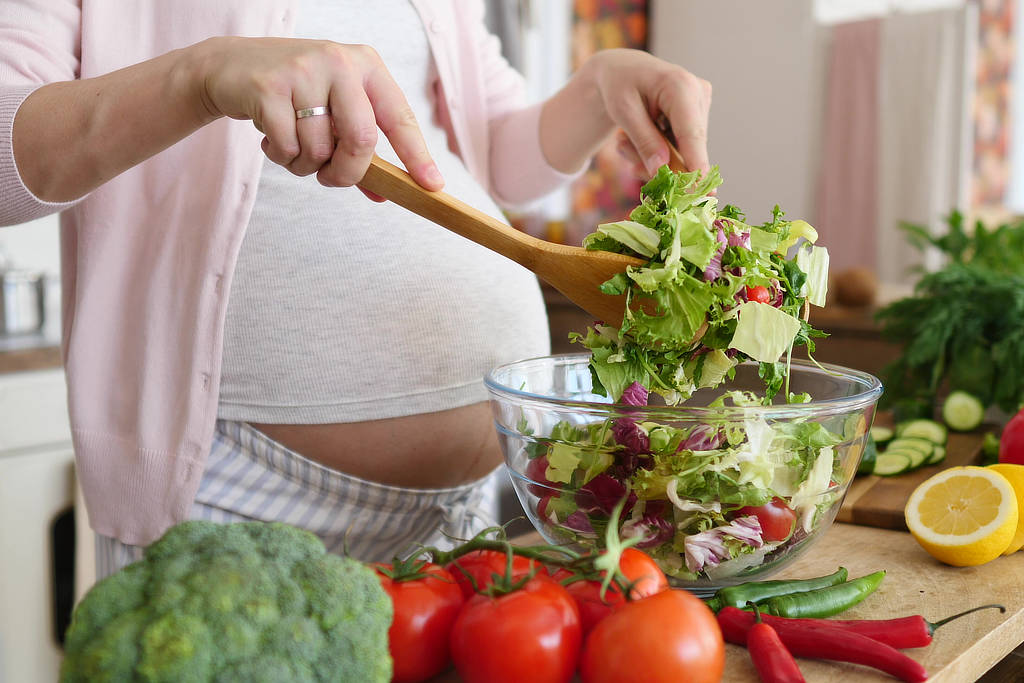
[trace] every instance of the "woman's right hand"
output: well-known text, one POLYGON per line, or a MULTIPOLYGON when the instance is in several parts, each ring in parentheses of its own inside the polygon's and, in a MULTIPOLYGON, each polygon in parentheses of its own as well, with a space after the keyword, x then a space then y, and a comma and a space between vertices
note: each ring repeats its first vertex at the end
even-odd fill
POLYGON ((412 177, 427 190, 440 190, 444 182, 428 151, 411 107, 374 49, 366 46, 303 39, 218 37, 198 44, 202 77, 201 99, 211 115, 251 120, 265 136, 262 147, 268 158, 300 176, 316 173, 318 181, 325 186, 353 186, 362 179, 374 153, 379 126, 412 177), (296 110, 327 105, 331 114, 296 119, 296 110))

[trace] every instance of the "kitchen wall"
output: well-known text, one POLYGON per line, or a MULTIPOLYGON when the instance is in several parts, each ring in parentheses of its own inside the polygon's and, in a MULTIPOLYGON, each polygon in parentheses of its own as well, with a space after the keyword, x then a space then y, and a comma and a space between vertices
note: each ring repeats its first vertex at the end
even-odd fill
POLYGON ((59 273, 59 245, 58 216, 54 214, 18 226, 0 227, 0 262, 6 256, 11 266, 30 269, 54 274, 59 273))
POLYGON ((721 0, 713 3, 652 0, 650 7, 650 51, 711 81, 714 87, 709 145, 712 162, 719 164, 725 181, 720 197, 743 208, 751 222, 765 220, 776 203, 792 218, 806 218, 819 228, 822 243, 833 253, 833 272, 863 266, 877 273, 882 301, 906 294, 916 278, 915 265, 937 266, 937 253, 922 257, 909 247, 899 225, 903 220, 944 232, 944 217, 953 209, 972 210, 970 198, 975 72, 975 47, 979 40, 976 10, 961 0, 777 0, 767 3, 721 0))

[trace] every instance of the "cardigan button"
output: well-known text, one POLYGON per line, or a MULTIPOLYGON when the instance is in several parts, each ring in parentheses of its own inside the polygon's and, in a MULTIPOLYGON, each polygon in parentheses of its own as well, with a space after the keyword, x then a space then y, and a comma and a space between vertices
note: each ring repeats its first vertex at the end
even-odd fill
POLYGON ((430 31, 436 34, 441 34, 444 30, 444 26, 443 22, 438 19, 435 19, 430 22, 430 31))

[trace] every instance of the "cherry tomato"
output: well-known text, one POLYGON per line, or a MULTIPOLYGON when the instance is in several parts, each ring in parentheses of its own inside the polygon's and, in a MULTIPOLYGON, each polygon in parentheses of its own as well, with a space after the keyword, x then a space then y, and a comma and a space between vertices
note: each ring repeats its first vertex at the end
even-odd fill
POLYGON ((770 502, 760 506, 750 506, 742 507, 734 513, 734 517, 739 517, 753 515, 757 517, 761 526, 763 539, 767 541, 782 541, 788 538, 793 530, 797 514, 788 506, 784 500, 775 496, 770 502))
POLYGON ((581 660, 581 676, 583 683, 677 683, 682 680, 691 683, 717 683, 721 678, 724 668, 724 642, 714 614, 701 600, 683 590, 667 590, 648 597, 621 605, 595 627, 586 640, 581 660))
POLYGON ((546 574, 537 574, 518 590, 498 597, 476 595, 465 604, 453 627, 451 641, 452 658, 461 679, 467 683, 566 683, 572 679, 578 660, 582 637, 577 607, 565 589, 546 574))
MULTIPOLYGON (((446 567, 454 578, 466 600, 475 595, 474 582, 477 589, 481 591, 493 583, 492 575, 504 576, 507 568, 507 555, 502 552, 487 550, 478 550, 466 554, 454 561, 446 567), (467 573, 472 579, 468 578, 467 573)), ((513 556, 511 578, 515 579, 527 575, 533 568, 539 568, 541 572, 546 572, 541 564, 533 560, 519 556, 513 556)))
POLYGON ((1024 465, 1024 410, 1021 410, 1009 420, 1004 428, 1000 438, 998 459, 1000 463, 1020 464, 1024 465))
MULTIPOLYGON (((563 585, 576 602, 580 615, 581 626, 585 636, 616 607, 627 601, 614 583, 610 584, 602 600, 600 592, 601 585, 599 581, 577 580, 563 585)), ((637 600, 668 589, 668 584, 665 574, 647 554, 634 548, 627 548, 622 554, 619 565, 621 571, 628 581, 633 583, 630 595, 631 600, 637 600)), ((568 570, 561 569, 554 573, 553 578, 560 582, 572 575, 568 570)))
POLYGON ((452 627, 465 600, 462 593, 451 574, 440 566, 428 563, 420 570, 426 577, 396 582, 380 570, 381 566, 390 571, 392 565, 376 565, 382 586, 393 602, 394 616, 389 632, 389 648, 394 664, 392 681, 396 683, 416 683, 432 678, 447 668, 450 660, 449 642, 452 627))
POLYGON ((771 302, 771 296, 769 290, 764 286, 760 285, 746 288, 747 300, 767 304, 771 302))

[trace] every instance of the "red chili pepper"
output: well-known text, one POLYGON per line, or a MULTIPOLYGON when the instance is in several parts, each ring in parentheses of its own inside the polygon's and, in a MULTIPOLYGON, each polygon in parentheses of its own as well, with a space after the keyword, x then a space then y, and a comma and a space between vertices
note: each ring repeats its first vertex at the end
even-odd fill
MULTIPOLYGON (((857 620, 843 620, 775 617, 762 613, 762 620, 769 625, 776 626, 781 622, 793 626, 816 628, 822 625, 860 634, 898 649, 923 647, 931 643, 935 630, 949 622, 982 609, 997 608, 1005 613, 1005 607, 994 603, 973 608, 933 623, 918 615, 892 619, 876 620, 867 619, 857 620)), ((748 626, 753 624, 755 620, 751 613, 744 611, 745 617, 736 616, 735 619, 744 619, 748 626)))
POLYGON ((754 609, 755 622, 748 631, 746 645, 759 676, 764 683, 805 683, 805 680, 795 660, 772 627, 761 620, 761 615, 756 603, 749 603, 754 609))
MULTIPOLYGON (((873 667, 910 683, 919 683, 928 679, 927 672, 921 664, 890 646, 856 632, 830 626, 826 620, 818 620, 814 627, 790 624, 788 620, 773 621, 772 625, 781 640, 793 656, 836 661, 841 661, 873 667)), ((725 641, 742 645, 747 643, 747 636, 753 624, 751 615, 737 608, 728 607, 721 610, 717 616, 725 641)))

